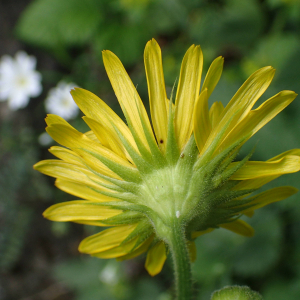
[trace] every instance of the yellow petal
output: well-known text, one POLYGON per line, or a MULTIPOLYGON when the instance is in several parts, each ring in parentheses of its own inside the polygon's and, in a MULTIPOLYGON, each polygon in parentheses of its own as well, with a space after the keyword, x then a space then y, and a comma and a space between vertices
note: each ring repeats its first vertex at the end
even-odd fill
POLYGON ((82 166, 83 166, 83 164, 81 158, 73 151, 62 147, 56 146, 52 146, 49 150, 50 153, 66 162, 77 165, 82 166))
POLYGON ((71 128, 73 128, 68 122, 61 117, 57 115, 51 114, 47 114, 47 116, 45 120, 45 121, 49 127, 50 126, 56 124, 58 124, 68 126, 71 128))
POLYGON ((164 77, 162 65, 161 51, 159 46, 157 42, 153 39, 147 43, 144 54, 144 61, 147 79, 150 107, 150 109, 154 131, 160 148, 164 151, 166 146, 168 124, 167 109, 166 105, 167 103, 167 98, 166 94, 164 77))
POLYGON ((268 160, 269 161, 276 161, 281 159, 287 156, 299 156, 300 158, 300 149, 293 149, 286 151, 268 160))
MULTIPOLYGON (((231 178, 233 180, 243 180, 250 179, 267 176, 272 176, 285 174, 292 173, 296 172, 300 170, 300 156, 295 156, 290 155, 275 161, 260 162, 262 161, 250 161, 246 162, 244 166, 235 173, 233 175, 231 178)), ((232 163, 233 166, 236 163, 232 163)))
POLYGON ((125 159, 126 159, 126 154, 125 154, 123 146, 119 139, 116 137, 117 135, 115 131, 113 132, 108 129, 109 128, 104 128, 100 123, 88 117, 83 117, 83 119, 92 130, 95 134, 97 138, 100 142, 102 145, 116 153, 119 156, 125 159))
POLYGON ((207 97, 209 98, 214 89, 218 82, 221 76, 223 68, 224 60, 224 58, 220 56, 221 57, 217 57, 212 63, 208 71, 202 86, 202 90, 205 90, 203 89, 207 88, 207 97))
POLYGON ((194 241, 188 241, 188 245, 187 243, 190 258, 191 262, 194 262, 195 261, 197 257, 197 253, 196 246, 194 241))
POLYGON ((102 187, 101 188, 101 183, 110 184, 106 181, 105 181, 93 173, 82 167, 65 162, 58 160, 45 160, 41 161, 34 165, 34 169, 35 169, 42 173, 52 177, 74 182, 74 183, 78 183, 89 186, 96 189, 101 190, 108 190, 102 187))
POLYGON ((131 252, 131 251, 134 247, 138 239, 138 237, 135 238, 114 248, 101 252, 93 254, 93 256, 100 258, 105 259, 115 258, 123 256, 131 252))
POLYGON ((134 130, 141 141, 147 149, 149 149, 148 142, 147 142, 142 124, 141 119, 142 118, 148 130, 152 136, 154 141, 152 129, 148 118, 147 113, 138 93, 120 60, 119 60, 117 56, 108 50, 103 52, 103 60, 105 68, 113 88, 120 104, 127 121, 131 123, 134 130))
POLYGON ((78 197, 82 199, 84 199, 92 201, 103 202, 114 201, 118 201, 117 199, 102 195, 102 194, 98 193, 90 187, 86 185, 80 184, 78 182, 74 182, 60 179, 55 180, 55 185, 60 189, 65 192, 78 197))
POLYGON ((202 231, 198 231, 192 232, 192 239, 194 239, 198 237, 207 233, 209 233, 213 231, 214 229, 212 228, 210 228, 202 231))
POLYGON ((192 45, 188 50, 185 55, 182 62, 176 97, 175 104, 175 132, 177 139, 180 151, 185 145, 189 139, 193 129, 193 113, 195 102, 199 95, 201 78, 203 62, 203 57, 202 52, 200 46, 196 46, 192 45))
POLYGON ((224 109, 222 102, 218 102, 214 102, 211 107, 209 113, 209 115, 211 123, 211 127, 213 128, 219 123, 221 115, 224 109))
POLYGON ((238 220, 228 223, 222 224, 219 226, 225 229, 229 230, 235 233, 242 235, 242 236, 251 237, 254 235, 254 229, 248 224, 244 221, 239 219, 238 220))
POLYGON ((95 142, 99 143, 99 140, 98 139, 92 130, 89 131, 85 133, 84 133, 87 137, 95 142))
POLYGON ((196 102, 193 116, 194 124, 194 133, 197 146, 200 152, 204 146, 210 133, 211 129, 211 125, 209 117, 208 104, 208 97, 207 88, 205 88, 201 93, 196 102))
POLYGON ((79 247, 79 251, 83 253, 93 254, 111 249, 116 247, 120 245, 135 228, 136 228, 137 224, 132 224, 110 228, 102 231, 101 232, 86 238, 80 243, 79 247))
POLYGON ((276 95, 266 101, 256 109, 252 111, 250 111, 246 117, 230 132, 219 148, 221 152, 224 148, 225 149, 242 137, 250 134, 249 138, 252 136, 261 128, 273 118, 293 101, 297 95, 297 94, 291 91, 282 91, 276 95))
POLYGON ((115 132, 114 126, 116 127, 135 149, 137 150, 137 146, 129 129, 126 125, 116 113, 103 101, 98 97, 92 93, 86 90, 80 88, 76 88, 70 92, 74 100, 83 113, 88 117, 93 119, 100 123, 104 127, 112 133, 115 137, 121 143, 118 136, 115 132))
MULTIPOLYGON (((280 175, 274 175, 263 177, 246 180, 244 180, 238 183, 234 188, 234 190, 253 189, 257 189, 282 175, 283 174, 278 174, 280 175)), ((288 156, 299 156, 300 158, 300 149, 292 149, 278 155, 268 160, 268 162, 272 162, 280 160, 288 156)))
POLYGON ((49 207, 43 214, 44 217, 50 220, 64 222, 68 221, 85 220, 104 220, 122 213, 122 210, 113 209, 103 206, 97 204, 89 201, 79 200, 72 201, 66 202, 56 204, 49 207))
POLYGON ((123 158, 119 156, 115 153, 103 146, 88 139, 85 135, 70 127, 58 124, 55 124, 51 126, 46 128, 47 131, 52 138, 59 143, 64 146, 70 148, 75 152, 81 156, 81 157, 88 166, 98 172, 116 178, 120 178, 105 165, 93 155, 88 152, 95 153, 109 160, 124 166, 131 168, 133 168, 132 164, 123 158))
POLYGON ((107 224, 100 221, 94 220, 74 220, 76 221, 72 221, 75 223, 87 225, 94 226, 107 227, 107 224))
POLYGON ((249 112, 252 108, 255 103, 268 87, 272 80, 274 75, 275 71, 272 67, 264 67, 251 75, 241 87, 233 97, 223 111, 221 117, 219 124, 213 129, 209 138, 206 144, 201 153, 204 153, 211 143, 212 141, 225 125, 232 119, 230 124, 227 129, 224 137, 234 128, 236 124, 242 120, 249 112))
POLYGON ((163 241, 159 242, 148 251, 146 260, 145 265, 145 267, 150 275, 154 276, 161 272, 162 269, 166 259, 167 258, 165 245, 163 241))
POLYGON ((250 204, 255 205, 243 211, 241 212, 245 214, 247 213, 265 206, 269 204, 283 200, 293 195, 299 191, 296 188, 288 186, 283 186, 285 187, 279 187, 271 189, 258 195, 250 204))

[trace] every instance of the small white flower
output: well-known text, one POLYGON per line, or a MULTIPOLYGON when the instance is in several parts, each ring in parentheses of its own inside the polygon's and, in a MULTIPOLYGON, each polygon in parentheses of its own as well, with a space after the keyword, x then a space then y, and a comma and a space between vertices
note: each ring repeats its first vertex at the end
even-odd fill
POLYGON ((40 134, 38 138, 38 141, 41 146, 49 146, 53 141, 53 140, 47 132, 43 132, 45 133, 40 134))
POLYGON ((102 282, 112 286, 117 284, 119 280, 118 267, 115 262, 111 262, 107 263, 103 270, 100 272, 99 277, 99 278, 102 282))
POLYGON ((27 55, 25 52, 21 51, 15 55, 15 59, 5 54, 1 59, 0 62, 0 101, 8 101, 8 106, 11 110, 15 110, 26 107, 29 101, 29 98, 39 96, 42 90, 41 79, 41 74, 35 70, 36 66, 36 57, 27 55))
POLYGON ((79 111, 78 107, 74 101, 70 93, 71 89, 73 89, 76 85, 73 83, 66 83, 62 81, 54 88, 50 89, 47 97, 45 103, 46 111, 49 113, 58 115, 67 120, 76 117, 79 111))

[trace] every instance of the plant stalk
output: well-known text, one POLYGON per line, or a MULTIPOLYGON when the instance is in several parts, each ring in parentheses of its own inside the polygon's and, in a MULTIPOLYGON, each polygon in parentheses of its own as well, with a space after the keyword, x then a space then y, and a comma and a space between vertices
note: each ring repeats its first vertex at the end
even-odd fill
POLYGON ((170 248, 172 255, 174 266, 177 300, 192 300, 192 291, 191 268, 191 263, 189 253, 187 247, 187 243, 184 232, 184 228, 177 218, 173 224, 172 229, 169 236, 168 244, 170 248))

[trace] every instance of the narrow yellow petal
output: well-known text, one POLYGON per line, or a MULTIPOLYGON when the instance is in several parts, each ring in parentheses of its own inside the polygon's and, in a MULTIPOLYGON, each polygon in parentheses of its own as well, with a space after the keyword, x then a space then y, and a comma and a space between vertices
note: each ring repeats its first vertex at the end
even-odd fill
POLYGON ((83 164, 81 159, 74 151, 58 146, 52 146, 49 150, 50 153, 66 162, 77 165, 82 166, 83 166, 83 164))
POLYGON ((298 192, 298 189, 288 186, 285 186, 281 187, 277 187, 269 190, 258 195, 250 204, 255 205, 241 212, 245 214, 265 206, 269 204, 283 200, 293 195, 298 192))
POLYGON ((223 111, 220 120, 219 124, 213 129, 209 138, 208 139, 206 144, 201 153, 204 153, 211 143, 216 136, 227 123, 231 120, 231 122, 224 136, 225 137, 236 125, 239 122, 247 115, 261 95, 265 92, 272 80, 274 76, 275 70, 271 67, 264 67, 251 75, 240 88, 230 101, 223 111))
POLYGON ((107 227, 107 224, 100 221, 94 220, 74 220, 76 221, 71 221, 78 224, 90 225, 91 226, 107 227))
POLYGON ((92 130, 89 131, 84 133, 87 137, 95 142, 99 143, 99 141, 95 134, 92 130))
POLYGON ((269 161, 276 161, 281 159, 287 156, 299 156, 300 158, 300 149, 293 149, 286 151, 268 160, 269 161))
POLYGON ((213 103, 210 109, 209 114, 211 124, 211 128, 212 128, 216 127, 220 120, 221 115, 224 109, 223 103, 218 101, 213 103))
POLYGON ((167 105, 167 100, 164 77, 162 65, 162 60, 160 47, 156 41, 153 39, 147 43, 144 53, 144 61, 147 79, 150 107, 150 109, 154 131, 159 145, 163 152, 165 151, 165 147, 167 138, 168 120, 166 103, 167 105))
POLYGON ((112 209, 89 201, 81 200, 76 200, 72 201, 66 202, 56 204, 49 207, 43 214, 44 217, 50 220, 55 221, 59 221, 64 222, 68 221, 85 220, 104 220, 122 213, 122 210, 112 209))
POLYGON ((137 224, 132 224, 110 228, 102 231, 101 232, 86 238, 80 243, 79 247, 79 251, 83 253, 93 254, 111 249, 116 247, 120 245, 135 228, 136 228, 137 224))
POLYGON ((107 50, 102 52, 104 65, 110 81, 126 118, 128 118, 127 121, 131 123, 135 132, 140 139, 143 144, 149 149, 148 142, 147 142, 142 124, 141 119, 142 118, 148 130, 152 135, 154 140, 152 129, 148 117, 147 113, 138 93, 120 60, 116 57, 118 56, 107 50))
POLYGON ((61 179, 57 179, 55 182, 56 187, 57 187, 63 191, 70 194, 82 199, 84 199, 92 201, 103 202, 116 201, 120 201, 117 199, 102 195, 102 194, 98 193, 90 187, 86 185, 80 184, 78 182, 74 182, 61 179))
POLYGON ((121 261, 134 258, 138 256, 147 251, 151 244, 154 238, 154 235, 152 235, 142 243, 133 251, 123 256, 117 258, 118 261, 121 261))
POLYGON ((121 142, 118 137, 113 126, 115 126, 129 142, 137 151, 137 147, 133 137, 129 129, 126 125, 116 113, 102 100, 98 97, 92 93, 86 90, 80 88, 76 88, 70 92, 74 100, 83 113, 88 117, 93 119, 98 122, 110 132, 114 133, 115 137, 121 142))
POLYGON ((208 104, 208 97, 207 88, 205 88, 201 93, 196 102, 195 105, 193 116, 194 130, 194 134, 197 146, 200 152, 204 146, 210 133, 211 129, 211 125, 209 117, 208 104))
POLYGON ((254 234, 254 230, 249 224, 242 220, 239 219, 229 223, 221 224, 220 227, 231 231, 238 234, 243 235, 241 236, 252 237, 254 234))
POLYGON ((145 265, 145 267, 150 275, 154 276, 161 272, 162 269, 166 259, 167 258, 165 245, 163 241, 159 242, 148 251, 146 260, 145 265))
POLYGON ((207 88, 207 93, 208 99, 219 81, 220 78, 223 70, 224 58, 220 56, 215 59, 210 66, 210 67, 207 73, 204 81, 202 86, 202 90, 205 90, 203 89, 207 88))
POLYGON ((207 229, 202 231, 198 231, 192 232, 192 239, 194 239, 207 233, 209 233, 213 231, 215 229, 211 228, 209 228, 207 229))
POLYGON ((175 102, 175 132, 177 139, 180 151, 185 145, 189 139, 193 129, 193 113, 195 102, 199 95, 201 78, 203 63, 203 57, 201 47, 192 45, 188 50, 185 55, 182 62, 176 97, 175 102))
POLYGON ((282 91, 276 95, 266 101, 256 109, 249 112, 247 116, 238 124, 236 126, 228 135, 220 146, 219 151, 225 149, 239 139, 249 134, 249 138, 255 134, 259 130, 292 102, 296 98, 297 94, 291 91, 282 91))
POLYGON ((92 130, 95 134, 98 140, 99 140, 102 145, 116 153, 119 156, 125 159, 126 159, 126 154, 124 153, 124 149, 122 144, 118 138, 117 139, 117 135, 115 131, 113 132, 108 129, 109 128, 104 128, 100 123, 95 120, 88 117, 83 117, 83 119, 92 130))
MULTIPOLYGON (((274 175, 262 177, 246 180, 244 180, 238 183, 234 188, 234 190, 253 189, 257 189, 282 175, 283 174, 278 174, 280 175, 274 175)), ((285 157, 288 156, 299 156, 300 158, 300 149, 292 149, 278 155, 268 160, 268 162, 272 162, 280 160, 285 157)))
POLYGON ((93 254, 93 256, 104 259, 116 258, 121 257, 131 252, 131 251, 134 247, 138 239, 138 237, 135 238, 114 248, 108 250, 93 254))
MULTIPOLYGON (((292 173, 296 172, 300 170, 300 157, 298 156, 289 155, 281 159, 274 161, 260 162, 262 161, 250 161, 246 162, 244 166, 235 173, 233 175, 231 178, 233 180, 244 180, 262 177, 267 176, 272 176, 285 174, 292 173)), ((236 163, 232 163, 233 166, 236 163)))
POLYGON ((49 126, 56 124, 58 124, 68 126, 71 128, 73 128, 68 122, 61 117, 57 115, 51 114, 47 114, 47 117, 45 119, 46 124, 49 126))
POLYGON ((41 161, 34 165, 34 169, 42 173, 52 177, 61 179, 89 186, 96 189, 101 190, 108 190, 100 186, 101 183, 109 184, 108 182, 102 179, 91 172, 85 168, 75 165, 59 160, 45 160, 41 161))
POLYGON ((188 249, 191 262, 194 262, 195 261, 197 257, 197 253, 196 246, 194 241, 188 241, 188 249))
POLYGON ((93 169, 98 172, 116 178, 120 178, 99 160, 87 151, 98 154, 103 157, 109 160, 124 166, 135 169, 132 165, 128 160, 121 157, 112 151, 103 146, 98 143, 96 143, 89 139, 83 134, 71 127, 58 124, 54 124, 46 128, 47 131, 52 138, 59 143, 64 146, 70 148, 75 152, 81 156, 85 163, 89 165, 93 169))

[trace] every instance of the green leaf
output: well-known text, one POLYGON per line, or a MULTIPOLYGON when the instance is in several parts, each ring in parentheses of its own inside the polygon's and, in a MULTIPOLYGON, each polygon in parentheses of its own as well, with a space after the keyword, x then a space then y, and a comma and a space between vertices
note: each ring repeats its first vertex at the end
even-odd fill
POLYGON ((22 15, 17 25, 17 35, 24 41, 35 45, 49 48, 53 48, 60 45, 80 45, 92 38, 101 21, 101 12, 98 0, 87 0, 83 1, 79 0, 36 0, 28 6, 22 15))

